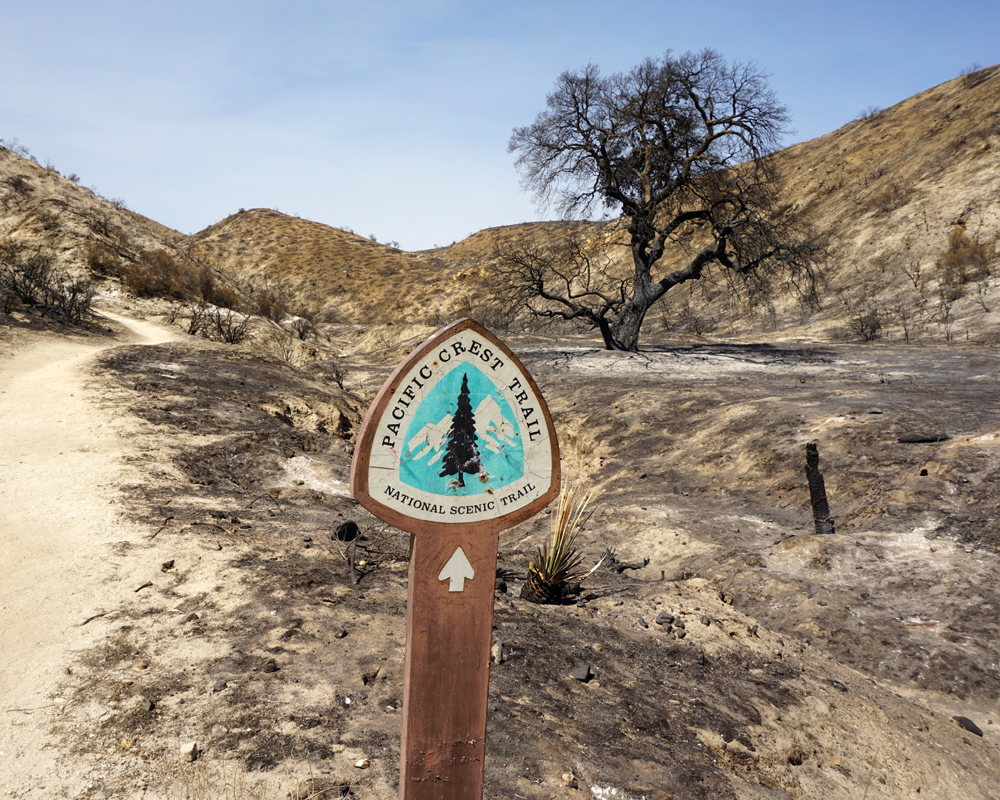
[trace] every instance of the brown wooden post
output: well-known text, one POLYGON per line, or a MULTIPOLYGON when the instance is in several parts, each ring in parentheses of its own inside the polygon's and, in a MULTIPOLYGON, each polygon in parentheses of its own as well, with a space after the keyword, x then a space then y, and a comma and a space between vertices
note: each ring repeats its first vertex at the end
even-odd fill
POLYGON ((498 533, 478 526, 440 536, 413 536, 411 540, 400 777, 401 798, 440 798, 444 800, 462 800, 481 797, 485 752, 486 714, 498 533), (451 561, 460 549, 475 575, 471 580, 459 578, 460 592, 451 577, 441 578, 441 572, 450 562, 456 574, 461 575, 460 565, 451 561))
POLYGON ((416 349, 393 373, 374 400, 360 432, 352 466, 352 490, 356 498, 377 517, 411 533, 399 792, 401 800, 480 800, 482 793, 493 603, 499 532, 536 514, 559 494, 559 450, 551 417, 536 384, 513 353, 486 329, 469 319, 454 322, 416 349))

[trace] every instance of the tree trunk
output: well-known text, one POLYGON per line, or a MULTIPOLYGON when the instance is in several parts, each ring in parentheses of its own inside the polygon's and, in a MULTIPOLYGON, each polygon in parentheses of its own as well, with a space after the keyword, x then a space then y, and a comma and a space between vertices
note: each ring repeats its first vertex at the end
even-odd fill
POLYGON ((602 332, 606 349, 633 352, 638 352, 639 335, 648 306, 634 301, 625 307, 618 316, 608 326, 602 326, 602 332))
POLYGON ((654 282, 651 276, 653 268, 662 255, 664 250, 663 237, 653 241, 654 227, 647 221, 640 220, 633 222, 629 229, 632 234, 632 253, 635 271, 632 298, 611 322, 602 318, 599 325, 606 349, 637 352, 640 331, 647 311, 672 288, 690 280, 700 280, 704 268, 710 263, 719 259, 724 246, 716 242, 705 247, 694 257, 690 264, 667 275, 660 281, 654 282))

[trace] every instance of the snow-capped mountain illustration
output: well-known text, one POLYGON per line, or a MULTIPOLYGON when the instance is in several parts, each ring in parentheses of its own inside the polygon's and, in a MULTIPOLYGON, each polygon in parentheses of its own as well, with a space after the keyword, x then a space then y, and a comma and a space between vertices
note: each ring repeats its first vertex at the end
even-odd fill
POLYGON ((451 414, 446 414, 439 422, 425 425, 407 444, 406 458, 411 461, 419 461, 430 456, 426 464, 431 467, 438 462, 443 452, 447 433, 451 425, 452 419, 451 414))
POLYGON ((472 363, 463 363, 444 375, 425 396, 416 410, 405 432, 399 457, 398 477, 402 483, 425 492, 455 497, 464 497, 495 492, 521 479, 525 469, 525 451, 517 422, 518 417, 500 389, 472 363))
MULTIPOLYGON (((514 424, 504 418, 500 407, 492 396, 486 396, 474 410, 475 428, 479 447, 498 455, 502 455, 506 448, 516 444, 514 424)), ((445 414, 438 422, 425 424, 418 433, 407 442, 407 456, 410 461, 421 461, 426 459, 426 466, 434 466, 441 458, 446 445, 447 435, 452 423, 452 414, 445 414)))

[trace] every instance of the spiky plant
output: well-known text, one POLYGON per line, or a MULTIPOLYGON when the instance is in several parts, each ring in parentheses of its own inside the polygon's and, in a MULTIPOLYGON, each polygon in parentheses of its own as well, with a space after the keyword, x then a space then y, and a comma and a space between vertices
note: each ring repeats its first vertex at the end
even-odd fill
POLYGON ((550 536, 544 547, 538 547, 535 556, 530 559, 528 567, 529 576, 521 591, 521 598, 540 604, 556 604, 564 602, 568 596, 579 591, 579 584, 600 566, 603 559, 588 571, 581 568, 582 557, 575 544, 588 505, 593 496, 592 490, 581 497, 578 487, 563 487, 550 536))

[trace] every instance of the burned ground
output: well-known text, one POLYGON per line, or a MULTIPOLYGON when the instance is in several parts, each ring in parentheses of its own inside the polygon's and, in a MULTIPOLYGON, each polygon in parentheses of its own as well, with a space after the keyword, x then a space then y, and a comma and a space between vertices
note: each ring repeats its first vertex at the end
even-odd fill
MULTIPOLYGON (((535 606, 516 597, 529 554, 548 528, 545 513, 503 534, 499 562, 511 591, 497 595, 494 638, 502 650, 490 684, 486 796, 578 798, 613 787, 627 797, 707 797, 898 796, 951 779, 949 769, 971 772, 970 797, 1000 771, 995 728, 986 725, 998 698, 996 500, 998 413, 991 399, 1000 359, 984 349, 775 346, 665 347, 637 355, 603 353, 583 342, 514 342, 555 413, 567 477, 597 487, 596 508, 583 533, 584 553, 595 562, 609 548, 638 569, 598 569, 573 606, 535 606), (816 441, 838 533, 815 537, 803 471, 805 441, 816 441), (952 700, 986 729, 985 739, 967 736, 944 711, 952 700), (914 432, 949 434, 943 442, 904 445, 898 438, 914 432), (948 770, 931 768, 932 754, 949 751, 948 770), (591 669, 589 682, 571 676, 581 665, 591 669)), ((408 537, 363 513, 347 490, 352 438, 383 365, 339 363, 345 384, 219 345, 175 344, 117 349, 106 356, 98 379, 111 382, 105 402, 148 421, 142 458, 149 480, 126 488, 129 512, 146 520, 151 540, 121 547, 121 557, 150 559, 150 577, 131 604, 89 624, 108 625, 108 646, 82 659, 59 727, 80 753, 107 759, 93 774, 93 792, 140 784, 158 769, 170 774, 179 739, 199 740, 205 764, 237 763, 265 782, 246 786, 247 797, 320 779, 338 796, 388 797, 396 793, 408 537), (359 523, 358 539, 340 542, 335 531, 347 519, 359 523)))

